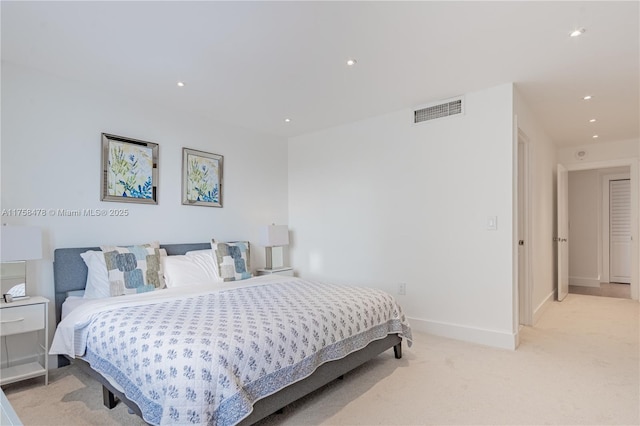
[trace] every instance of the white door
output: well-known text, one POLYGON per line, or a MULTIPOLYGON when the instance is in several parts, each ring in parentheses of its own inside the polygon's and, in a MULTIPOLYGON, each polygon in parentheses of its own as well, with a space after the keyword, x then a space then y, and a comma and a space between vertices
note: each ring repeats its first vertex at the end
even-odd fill
POLYGON ((569 258, 568 235, 569 228, 568 209, 568 172, 566 168, 558 163, 557 170, 557 234, 555 238, 557 246, 558 291, 557 295, 558 301, 561 301, 567 296, 569 288, 569 258))
POLYGON ((518 274, 519 324, 526 325, 532 325, 533 321, 530 308, 531 303, 530 290, 530 283, 528 279, 529 272, 528 233, 528 215, 529 199, 528 164, 527 137, 519 131, 518 134, 518 161, 517 184, 517 206, 518 246, 517 250, 518 262, 518 274))
POLYGON ((518 238, 518 283, 519 305, 519 323, 527 325, 527 319, 525 313, 526 308, 524 295, 525 291, 525 276, 524 223, 524 159, 523 144, 518 142, 518 167, 517 182, 518 186, 517 191, 517 206, 518 214, 517 218, 518 238))
POLYGON ((609 182, 610 188, 609 194, 610 200, 609 206, 610 210, 609 220, 610 244, 610 257, 609 261, 610 269, 610 282, 630 284, 631 280, 631 214, 630 191, 630 179, 612 180, 609 182))

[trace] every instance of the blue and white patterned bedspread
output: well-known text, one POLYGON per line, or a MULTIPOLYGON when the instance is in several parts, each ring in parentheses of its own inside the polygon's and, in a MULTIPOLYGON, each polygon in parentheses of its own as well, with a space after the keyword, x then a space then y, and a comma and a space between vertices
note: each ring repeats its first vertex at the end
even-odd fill
POLYGON ((227 425, 235 424, 251 413, 254 402, 308 376, 323 363, 340 358, 390 334, 399 334, 411 343, 411 330, 400 307, 389 294, 374 289, 333 285, 298 279, 289 279, 284 281, 195 294, 136 306, 125 306, 90 314, 86 321, 75 324, 76 348, 84 348, 86 352, 76 351, 96 370, 115 381, 128 397, 139 406, 146 421, 152 424, 192 423, 196 424, 227 425))

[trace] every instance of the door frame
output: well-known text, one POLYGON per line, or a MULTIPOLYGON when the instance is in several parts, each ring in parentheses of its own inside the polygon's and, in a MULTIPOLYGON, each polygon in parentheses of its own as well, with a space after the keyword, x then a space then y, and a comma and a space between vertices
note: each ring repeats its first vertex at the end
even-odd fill
POLYGON ((639 175, 640 163, 637 158, 625 158, 623 159, 590 162, 572 163, 564 165, 568 171, 588 170, 597 169, 604 169, 616 167, 629 167, 631 190, 631 233, 632 237, 631 256, 631 282, 630 287, 632 300, 639 300, 640 292, 640 262, 639 233, 640 223, 639 208, 640 198, 639 194, 640 179, 639 175))

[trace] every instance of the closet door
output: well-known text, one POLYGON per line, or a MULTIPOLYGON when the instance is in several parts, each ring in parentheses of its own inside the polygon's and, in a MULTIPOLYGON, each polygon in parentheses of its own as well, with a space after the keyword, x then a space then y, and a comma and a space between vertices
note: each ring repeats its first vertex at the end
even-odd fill
POLYGON ((610 181, 610 201, 609 205, 610 213, 610 224, 609 228, 610 236, 610 278, 610 282, 630 284, 631 244, 631 226, 630 181, 628 178, 623 180, 614 180, 610 181))

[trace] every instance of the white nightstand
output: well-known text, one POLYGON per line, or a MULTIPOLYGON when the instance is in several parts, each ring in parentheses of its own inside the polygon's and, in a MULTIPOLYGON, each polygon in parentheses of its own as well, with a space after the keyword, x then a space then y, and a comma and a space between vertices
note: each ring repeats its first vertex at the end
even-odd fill
POLYGON ((274 274, 286 276, 294 276, 294 272, 292 267, 280 267, 282 268, 270 269, 266 269, 262 268, 257 270, 256 273, 258 276, 263 275, 270 275, 274 274))
POLYGON ((2 362, 0 372, 0 384, 3 385, 35 377, 44 376, 46 386, 48 382, 48 307, 49 299, 35 296, 9 303, 0 302, 0 336, 3 341, 3 349, 0 355, 2 362), (37 340, 32 353, 26 358, 12 361, 10 357, 11 351, 10 336, 26 334, 33 333, 37 340))

